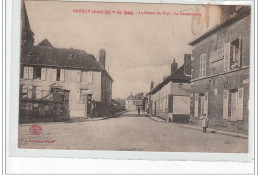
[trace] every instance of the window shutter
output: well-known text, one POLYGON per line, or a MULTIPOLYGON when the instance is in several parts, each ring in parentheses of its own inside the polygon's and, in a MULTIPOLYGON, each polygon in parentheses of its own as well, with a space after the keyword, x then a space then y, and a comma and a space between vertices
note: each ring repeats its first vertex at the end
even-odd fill
POLYGON ((29 67, 29 75, 28 79, 33 79, 33 67, 29 67))
POLYGON ((24 74, 23 78, 26 79, 30 78, 28 77, 29 73, 27 72, 29 72, 28 67, 24 67, 24 74))
POLYGON ((241 64, 242 60, 242 39, 240 35, 239 38, 239 46, 238 59, 238 66, 241 67, 242 67, 242 62, 241 64))
POLYGON ((43 98, 43 96, 42 87, 37 87, 36 90, 36 98, 39 99, 43 98))
POLYGON ((204 61, 203 72, 203 76, 206 76, 206 53, 204 56, 204 61))
POLYGON ((56 81, 57 79, 57 69, 52 69, 52 81, 56 81))
POLYGON ((204 106, 204 111, 206 112, 203 112, 207 115, 205 116, 208 116, 208 93, 205 93, 205 97, 204 106))
POLYGON ((44 80, 45 82, 46 78, 46 68, 42 68, 41 71, 41 80, 44 80))
POLYGON ((230 43, 224 43, 224 71, 229 71, 230 63, 230 43))
POLYGON ((224 90, 223 93, 223 119, 228 119, 228 109, 229 103, 228 105, 229 99, 229 91, 228 90, 224 90))
POLYGON ((198 117, 198 109, 199 95, 197 94, 195 94, 195 98, 194 111, 194 117, 198 117))
POLYGON ((241 89, 238 89, 238 93, 237 106, 237 120, 243 120, 243 94, 244 96, 243 92, 243 88, 239 88, 241 89))
POLYGON ((202 60, 202 55, 200 58, 200 64, 199 77, 202 77, 202 63, 203 65, 202 60))
POLYGON ((31 99, 32 99, 32 91, 33 87, 32 86, 28 86, 28 98, 31 99))
POLYGON ((65 71, 66 70, 62 69, 60 71, 60 81, 65 81, 65 71))
POLYGON ((79 83, 80 83, 81 71, 76 71, 76 82, 79 83))
POLYGON ((93 81, 93 73, 91 72, 87 72, 87 83, 92 83, 93 81))

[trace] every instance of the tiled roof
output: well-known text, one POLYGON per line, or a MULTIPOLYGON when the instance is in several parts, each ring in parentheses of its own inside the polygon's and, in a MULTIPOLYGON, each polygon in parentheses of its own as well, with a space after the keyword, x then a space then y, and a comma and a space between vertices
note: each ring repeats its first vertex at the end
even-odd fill
POLYGON ((185 75, 184 70, 184 65, 183 65, 173 73, 173 75, 167 77, 164 81, 160 83, 153 89, 149 92, 149 94, 153 94, 160 90, 163 87, 171 81, 171 82, 176 83, 186 83, 190 82, 191 78, 190 76, 185 75))
POLYGON ((89 54, 86 52, 82 50, 71 49, 57 48, 53 48, 41 46, 34 46, 32 47, 27 47, 23 49, 22 48, 21 59, 21 64, 36 65, 60 67, 83 69, 94 70, 102 70, 101 66, 99 64, 93 55, 89 54))

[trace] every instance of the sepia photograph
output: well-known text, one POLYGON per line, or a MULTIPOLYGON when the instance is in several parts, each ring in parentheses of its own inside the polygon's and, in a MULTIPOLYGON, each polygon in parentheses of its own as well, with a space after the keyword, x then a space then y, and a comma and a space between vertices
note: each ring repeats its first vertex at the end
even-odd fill
POLYGON ((20 56, 18 144, 19 149, 97 150, 114 151, 178 152, 233 153, 249 153, 248 137, 250 128, 249 123, 254 107, 249 105, 251 100, 250 66, 253 62, 250 57, 251 47, 251 6, 239 5, 215 5, 159 3, 93 2, 71 1, 21 0, 20 33, 20 56))

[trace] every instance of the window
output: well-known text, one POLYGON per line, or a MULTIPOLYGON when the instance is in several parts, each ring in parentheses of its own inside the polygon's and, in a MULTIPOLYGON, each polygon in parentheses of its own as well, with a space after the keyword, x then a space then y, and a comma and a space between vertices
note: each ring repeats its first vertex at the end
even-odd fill
POLYGON ((206 54, 204 54, 200 56, 200 70, 199 77, 205 77, 206 75, 206 54))
POLYGON ((61 73, 60 69, 57 69, 57 72, 56 81, 60 81, 60 71, 61 73))
POLYGON ((34 75, 33 79, 41 80, 41 68, 37 67, 35 67, 34 70, 34 75))
POLYGON ((33 79, 33 67, 24 67, 23 76, 24 79, 33 79))
POLYGON ((241 43, 242 41, 240 36, 239 38, 230 43, 224 43, 224 71, 227 71, 237 69, 241 67, 241 43))

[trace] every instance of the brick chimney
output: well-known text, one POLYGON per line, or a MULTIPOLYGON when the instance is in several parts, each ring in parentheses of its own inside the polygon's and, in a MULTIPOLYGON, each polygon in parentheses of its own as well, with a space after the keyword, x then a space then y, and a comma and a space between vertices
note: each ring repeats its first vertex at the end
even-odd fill
POLYGON ((178 62, 177 64, 174 57, 173 63, 171 65, 171 74, 172 76, 177 69, 178 65, 178 62))
POLYGON ((191 54, 184 54, 184 74, 187 75, 191 75, 191 54))
POLYGON ((106 53, 105 49, 101 49, 99 52, 99 62, 103 70, 105 70, 106 55, 106 53))
POLYGON ((154 81, 151 81, 150 91, 151 90, 154 88, 154 81))

